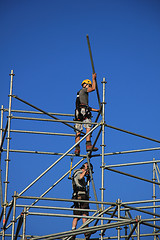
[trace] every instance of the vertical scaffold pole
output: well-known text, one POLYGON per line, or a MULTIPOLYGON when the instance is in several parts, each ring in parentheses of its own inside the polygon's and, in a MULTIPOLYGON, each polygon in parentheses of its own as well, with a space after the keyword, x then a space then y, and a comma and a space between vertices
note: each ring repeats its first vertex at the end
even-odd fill
POLYGON ((16 210, 16 203, 17 197, 17 193, 15 190, 13 198, 13 213, 12 226, 12 236, 11 240, 14 240, 14 236, 15 226, 16 218, 15 220, 16 210))
POLYGON ((23 225, 22 236, 22 240, 25 240, 25 236, 26 224, 26 207, 24 207, 23 218, 23 225))
MULTIPOLYGON (((157 181, 156 180, 156 175, 155 177, 156 171, 156 164, 157 163, 153 162, 153 180, 152 178, 153 182, 157 181)), ((156 188, 155 183, 153 183, 153 198, 152 196, 153 200, 157 199, 156 198, 156 188)), ((156 205, 155 200, 153 203, 153 213, 155 214, 156 212, 155 203, 156 205)), ((154 228, 154 234, 155 234, 156 228, 154 228)), ((154 235, 154 240, 156 240, 156 236, 154 235)), ((153 217, 154 219, 157 217, 154 215, 153 217)), ((155 161, 155 158, 153 158, 153 161, 155 161)), ((156 223, 154 220, 154 226, 156 223)))
MULTIPOLYGON (((117 200, 118 208, 118 218, 122 217, 121 216, 120 210, 121 206, 121 201, 122 203, 121 199, 119 199, 117 200)), ((117 239, 120 240, 121 236, 120 237, 121 232, 120 234, 121 228, 119 227, 117 227, 118 235, 117 239)))
MULTIPOLYGON (((105 165, 104 161, 105 145, 105 86, 106 82, 104 77, 102 82, 103 86, 103 95, 102 110, 102 146, 101 144, 102 150, 102 163, 101 170, 102 168, 101 183, 101 201, 104 202, 104 189, 105 191, 104 184, 104 169, 105 165)), ((101 204, 101 210, 104 211, 104 206, 105 205, 101 204)), ((101 231, 101 240, 103 239, 103 231, 101 231)), ((101 220, 101 225, 103 225, 103 220, 101 220)))
POLYGON ((141 216, 137 216, 137 222, 138 220, 137 227, 137 240, 140 240, 140 224, 141 216))
MULTIPOLYGON (((10 133, 11 117, 11 111, 12 95, 13 82, 13 78, 14 74, 12 69, 10 75, 11 76, 10 87, 9 103, 8 118, 8 128, 7 145, 7 149, 6 166, 6 175, 4 184, 5 184, 4 201, 4 209, 3 222, 3 226, 5 223, 6 219, 6 215, 7 199, 7 194, 8 182, 9 184, 8 179, 9 163, 10 159, 9 161, 9 155, 10 139, 11 139, 10 137, 10 133)), ((3 229, 3 231, 2 240, 4 240, 5 234, 5 229, 3 229)))
MULTIPOLYGON (((2 181, 1 170, 2 172, 1 167, 1 155, 2 149, 0 149, 0 192, 1 206, 3 206, 3 198, 2 185, 2 181)), ((1 109, 1 129, 0 133, 1 131, 0 136, 0 144, 2 142, 3 128, 3 117, 4 109, 2 104, 1 109)))

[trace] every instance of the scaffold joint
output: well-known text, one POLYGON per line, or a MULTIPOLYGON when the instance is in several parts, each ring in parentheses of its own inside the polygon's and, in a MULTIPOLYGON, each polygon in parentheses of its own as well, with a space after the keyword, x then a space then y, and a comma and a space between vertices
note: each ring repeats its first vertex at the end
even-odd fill
POLYGON ((5 159, 5 161, 9 161, 8 162, 12 160, 8 159, 5 159))

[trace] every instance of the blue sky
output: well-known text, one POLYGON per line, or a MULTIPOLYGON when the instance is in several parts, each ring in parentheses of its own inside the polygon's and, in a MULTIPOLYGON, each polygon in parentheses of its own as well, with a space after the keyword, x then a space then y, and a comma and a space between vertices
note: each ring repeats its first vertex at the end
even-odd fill
MULTIPOLYGON (((1 29, 0 48, 1 83, 0 94, 0 104, 8 109, 8 99, 10 79, 9 74, 12 68, 15 74, 13 86, 13 93, 21 98, 46 111, 57 113, 74 113, 74 108, 76 93, 80 88, 82 80, 92 77, 92 70, 89 55, 86 34, 89 35, 94 62, 100 96, 102 101, 102 86, 101 81, 105 77, 107 82, 106 87, 106 111, 105 118, 107 124, 160 140, 159 134, 160 130, 159 121, 160 117, 159 106, 160 70, 159 66, 160 58, 160 4, 158 0, 147 1, 141 0, 127 1, 123 0, 77 1, 52 0, 16 1, 0 1, 0 25, 1 29)), ((10 153, 9 173, 8 202, 15 190, 19 193, 56 160, 58 156, 31 155, 10 153)), ((152 199, 152 185, 125 176, 121 176, 106 170, 105 175, 105 201, 115 201, 119 198, 125 201, 152 199)), ((65 152, 74 144, 74 137, 46 136, 20 134, 12 133, 11 149, 57 152, 65 152)), ((155 147, 160 147, 159 143, 153 142, 107 128, 105 134, 105 152, 112 152, 155 147)), ((27 223, 27 234, 42 235, 56 232, 70 230, 72 220, 59 218, 46 220, 44 225, 43 218, 29 217, 35 224, 27 223), (44 226, 40 229, 40 224, 44 226)), ((24 195, 39 196, 68 170, 70 165, 70 158, 66 157, 60 162, 43 178, 24 195)), ((74 133, 72 129, 57 123, 51 123, 12 120, 11 129, 74 133)), ((152 160, 154 158, 159 159, 159 151, 106 157, 105 164, 111 164, 152 160)), ((70 198, 72 193, 70 181, 66 178, 46 196, 70 198)), ((121 170, 152 180, 152 165, 144 165, 137 167, 128 167, 121 170)), ((93 158, 92 160, 95 170, 94 177, 98 196, 100 200, 100 192, 101 158, 93 158)), ((13 109, 34 110, 14 98, 12 104, 13 109)), ((96 92, 90 94, 89 104, 93 107, 98 108, 96 92)), ((2 177, 5 178, 5 152, 2 156, 2 177)), ((84 143, 81 143, 81 153, 85 154, 84 143)), ((100 148, 101 136, 96 146, 100 148)), ((94 198, 91 187, 91 200, 94 198)), ((97 131, 93 135, 94 140, 96 136, 97 131)), ((74 158, 76 164, 79 158, 74 158)), ((7 119, 5 114, 4 124, 7 119)))

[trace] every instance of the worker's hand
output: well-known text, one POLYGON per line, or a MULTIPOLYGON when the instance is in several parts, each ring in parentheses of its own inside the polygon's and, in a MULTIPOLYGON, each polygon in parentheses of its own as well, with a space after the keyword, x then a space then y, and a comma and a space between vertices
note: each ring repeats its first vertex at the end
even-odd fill
POLYGON ((85 173, 86 171, 85 175, 88 175, 89 174, 89 170, 88 166, 89 165, 85 166, 85 173))
POLYGON ((92 79, 96 79, 97 75, 98 74, 94 73, 92 75, 92 79))

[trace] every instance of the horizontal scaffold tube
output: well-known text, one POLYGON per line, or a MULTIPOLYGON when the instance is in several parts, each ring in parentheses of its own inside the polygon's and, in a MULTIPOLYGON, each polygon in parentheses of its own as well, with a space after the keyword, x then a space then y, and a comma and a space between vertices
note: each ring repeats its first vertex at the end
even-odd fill
POLYGON ((149 212, 145 210, 143 210, 139 208, 133 207, 128 205, 122 204, 123 207, 126 207, 132 210, 138 211, 144 213, 155 216, 160 218, 160 215, 155 213, 149 212))
POLYGON ((160 143, 160 140, 158 140, 144 136, 133 132, 129 131, 119 128, 106 124, 105 125, 105 126, 116 130, 124 132, 129 134, 143 138, 148 140, 160 143))
MULTIPOLYGON (((70 210, 68 211, 73 211, 73 208, 62 207, 58 207, 46 206, 39 206, 27 205, 19 204, 17 205, 16 206, 16 207, 25 208, 23 207, 30 208, 44 209, 57 210, 68 210, 66 211, 70 210)), ((97 212, 97 210, 91 209, 83 209, 80 211, 84 212, 82 211, 93 212, 97 212)), ((74 210, 80 210, 78 208, 74 208, 74 210)))
MULTIPOLYGON (((54 119, 39 118, 27 117, 23 117, 13 116, 10 118, 15 119, 24 120, 28 120, 43 121, 54 122, 65 123, 63 124, 68 123, 72 123, 76 124, 76 123, 80 124, 81 122, 83 125, 83 122, 79 121, 63 120, 59 119, 54 120, 56 119, 52 120, 54 119)), ((92 125, 96 125, 99 123, 93 122, 91 122, 92 125)), ((71 125, 68 125, 73 128, 75 128, 71 125)), ((75 130, 77 130, 76 127, 75 130)))
POLYGON ((43 197, 27 196, 17 196, 17 200, 18 198, 23 199, 31 199, 40 200, 55 201, 70 202, 84 202, 94 204, 98 203, 101 204, 101 203, 105 205, 109 205, 116 206, 117 204, 118 203, 110 202, 105 202, 97 201, 83 200, 71 199, 55 198, 43 197))
MULTIPOLYGON (((32 212, 27 212, 27 215, 33 215, 40 216, 55 217, 59 217, 74 218, 81 218, 81 216, 80 215, 76 215, 62 214, 48 213, 32 212)), ((121 218, 117 218, 101 217, 87 216, 83 216, 83 218, 89 219, 100 220, 104 220, 119 221, 123 221, 125 220, 121 218)))
POLYGON ((160 186, 160 183, 158 182, 153 181, 140 177, 130 174, 120 171, 110 168, 106 167, 103 168, 106 169, 110 171, 112 171, 123 175, 127 175, 126 176, 138 179, 144 181, 154 184, 156 184, 160 186))
MULTIPOLYGON (((15 95, 11 95, 11 96, 24 103, 39 111, 52 118, 56 120, 60 120, 58 118, 41 109, 37 107, 32 104, 31 104, 28 102, 22 99, 15 95)), ((86 134, 81 131, 77 129, 71 125, 65 122, 62 122, 62 123, 71 128, 75 130, 77 130, 83 134, 86 134)))
POLYGON ((50 135, 66 136, 71 136, 75 137, 75 134, 71 134, 61 133, 45 132, 35 131, 21 130, 12 130, 11 128, 10 132, 18 133, 22 133, 35 134, 50 135))
MULTIPOLYGON (((29 114, 27 113, 32 114, 45 114, 43 112, 35 111, 21 110, 11 110, 11 112, 22 113, 26 113, 29 114)), ((61 116, 65 116, 74 117, 74 114, 60 113, 56 113, 48 112, 49 114, 54 115, 61 116)), ((4 112, 8 112, 8 109, 3 109, 1 108, 0 110, 3 110, 4 112)))
POLYGON ((63 158, 71 151, 82 141, 90 134, 98 127, 99 127, 100 123, 97 125, 93 127, 95 128, 93 128, 84 136, 76 143, 68 150, 58 159, 52 164, 42 173, 29 185, 18 195, 21 195, 26 191, 41 178, 49 171, 63 158))
POLYGON ((139 162, 129 163, 121 164, 109 165, 105 166, 109 168, 114 167, 121 167, 127 166, 140 165, 145 164, 149 164, 153 163, 151 164, 155 163, 159 163, 160 161, 160 160, 154 160, 150 161, 139 162))
MULTIPOLYGON (((60 156, 64 154, 65 153, 61 153, 49 152, 36 151, 26 150, 17 150, 11 149, 9 150, 10 152, 23 153, 38 154, 54 155, 60 155, 60 156)), ((68 154, 65 156, 73 156, 73 154, 68 154)), ((79 155, 82 157, 87 157, 87 155, 79 155)), ((3 149, 4 152, 8 150, 4 149, 3 149)))
POLYGON ((39 237, 31 238, 31 240, 44 239, 45 239, 45 238, 49 240, 53 239, 57 239, 59 238, 71 236, 80 234, 89 233, 94 231, 98 231, 106 229, 109 229, 117 227, 131 224, 136 223, 136 220, 125 220, 115 223, 105 224, 97 226, 88 227, 86 228, 74 230, 63 232, 58 233, 54 234, 46 235, 48 236, 43 236, 39 237))

